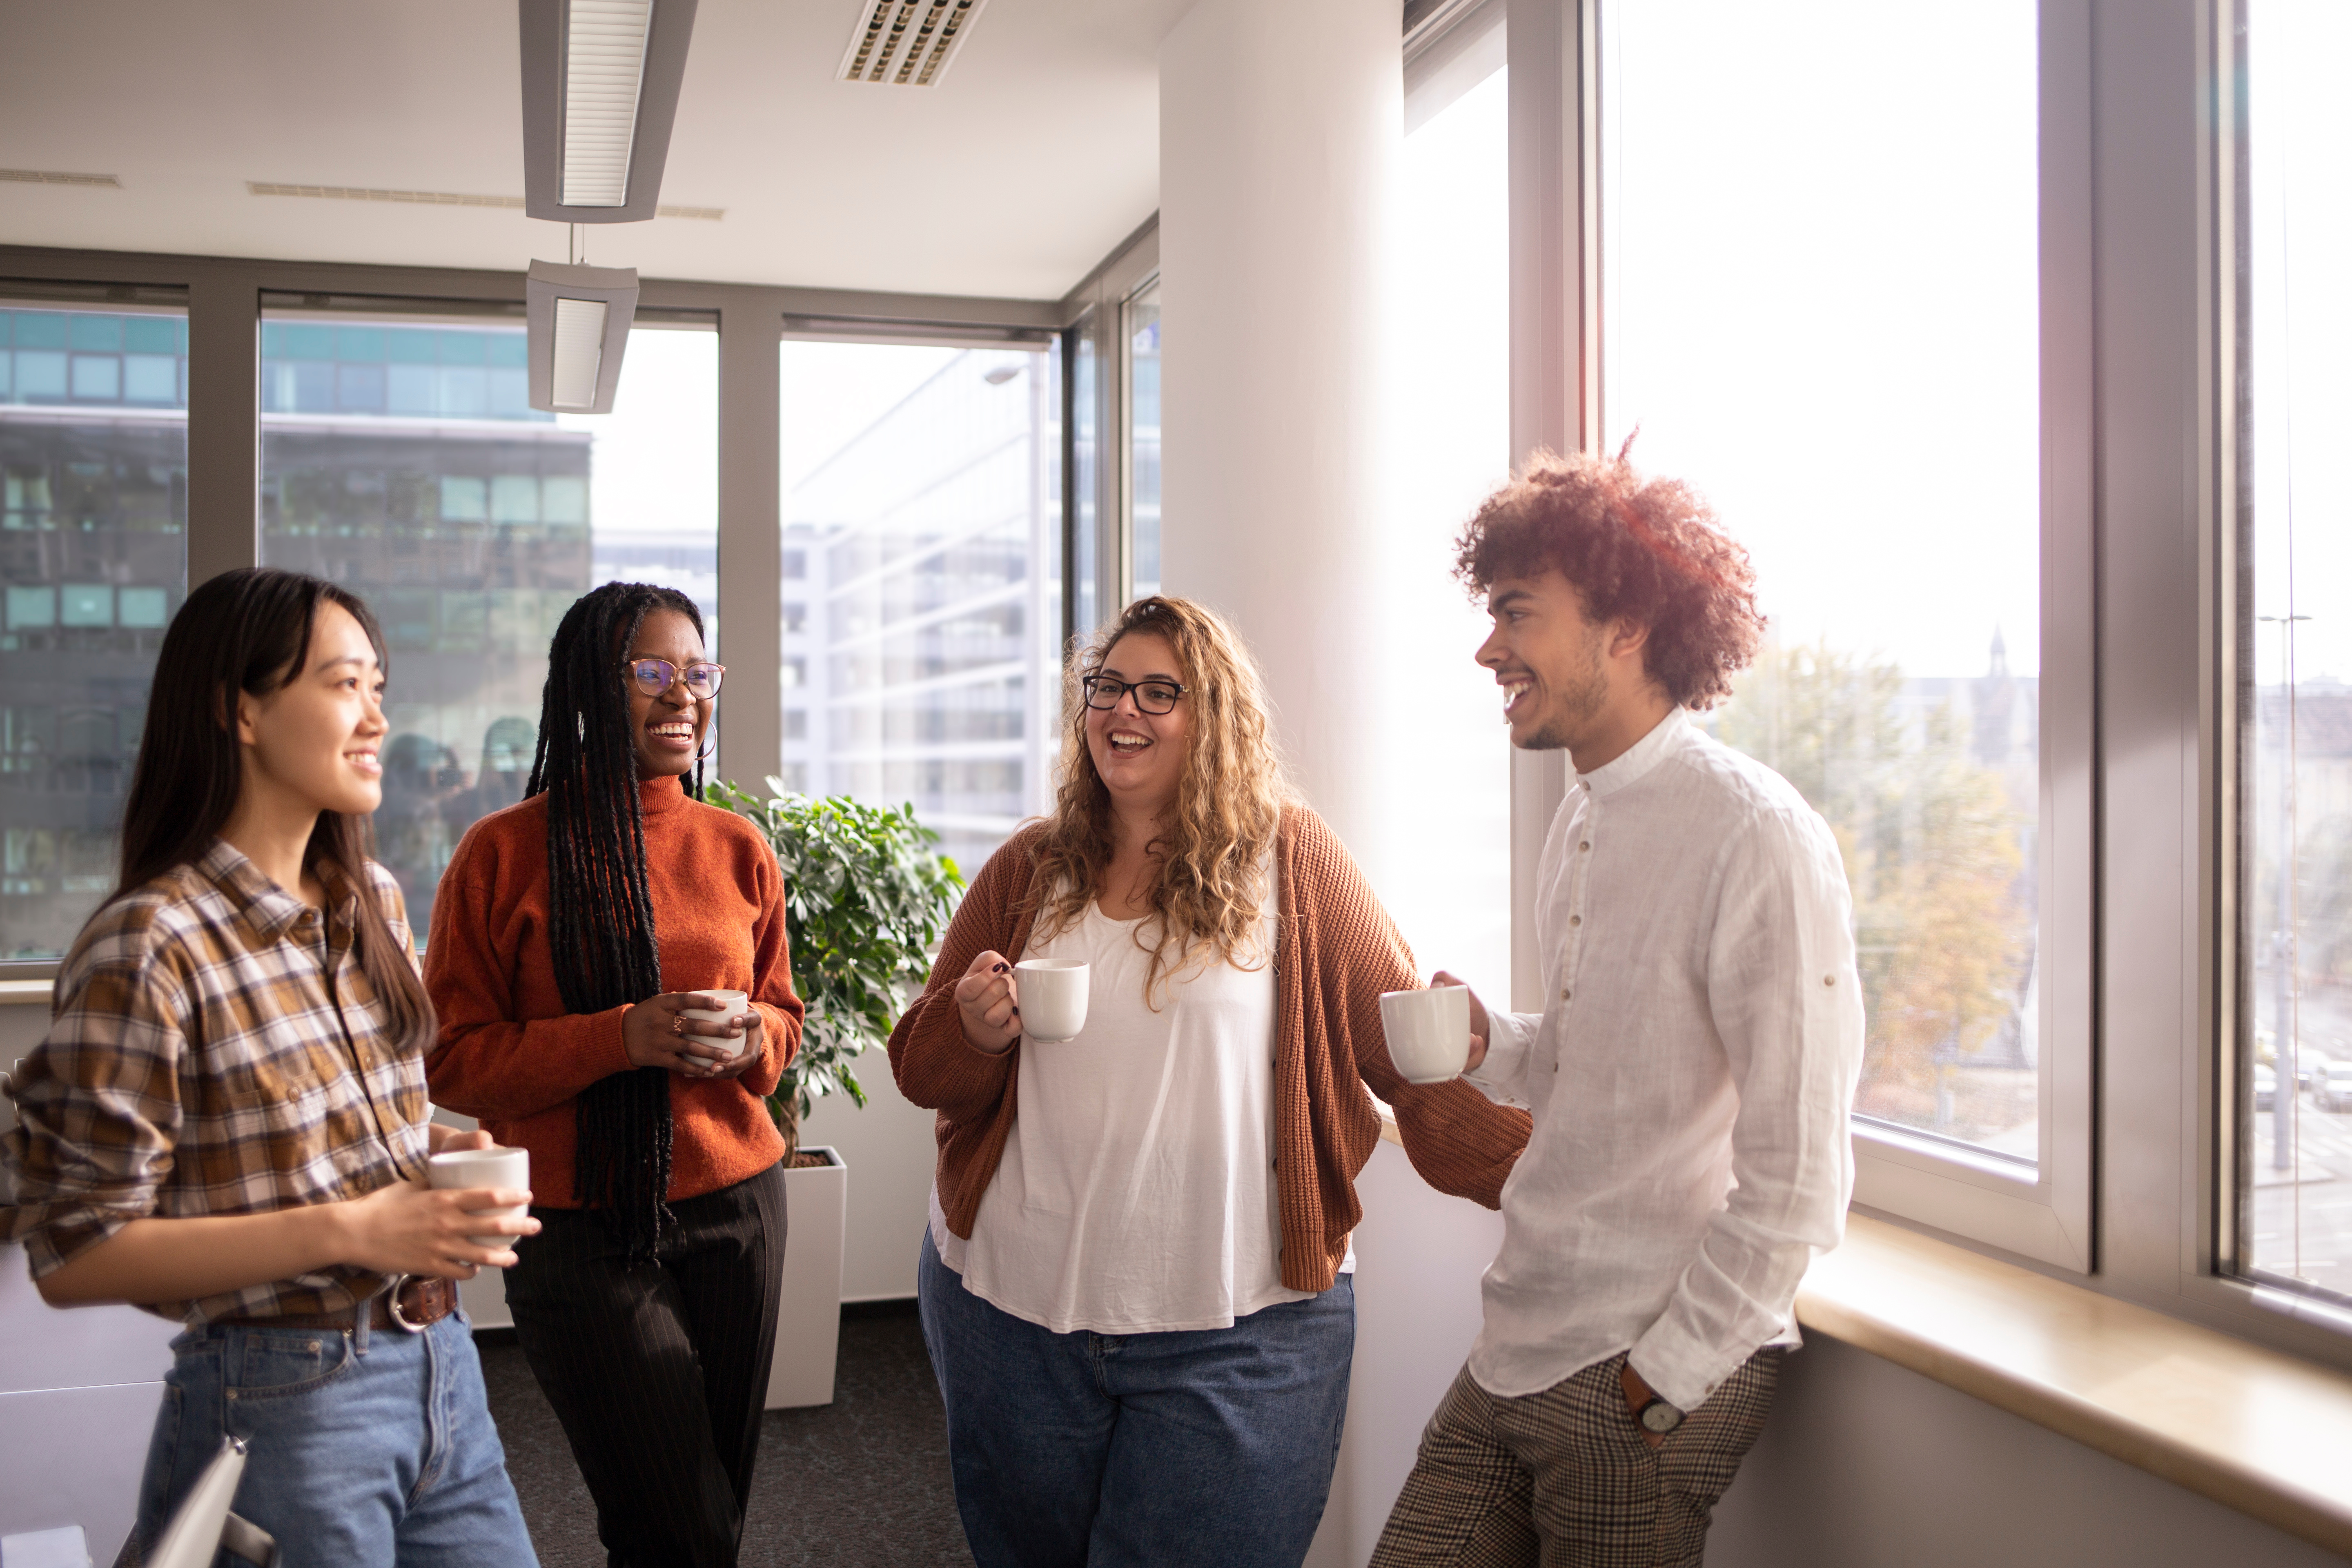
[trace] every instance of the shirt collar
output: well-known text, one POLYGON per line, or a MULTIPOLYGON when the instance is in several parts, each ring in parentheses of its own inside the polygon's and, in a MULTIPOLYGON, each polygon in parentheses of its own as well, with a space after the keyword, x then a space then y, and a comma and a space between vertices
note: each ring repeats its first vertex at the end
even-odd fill
POLYGON ((642 816, 648 817, 665 814, 686 804, 689 798, 685 792, 685 780, 679 776, 661 776, 640 780, 640 801, 642 816))
MULTIPOLYGON (((319 912, 296 895, 281 888, 226 840, 217 838, 195 867, 229 901, 236 912, 266 940, 276 940, 319 912)), ((321 866, 320 872, 327 891, 331 919, 340 925, 349 925, 355 915, 356 891, 352 883, 331 866, 321 866)))
POLYGON ((1612 762, 1590 773, 1579 774, 1580 781, 1596 796, 1606 796, 1637 783, 1665 757, 1683 745, 1696 733, 1679 705, 1669 711, 1645 736, 1612 762))

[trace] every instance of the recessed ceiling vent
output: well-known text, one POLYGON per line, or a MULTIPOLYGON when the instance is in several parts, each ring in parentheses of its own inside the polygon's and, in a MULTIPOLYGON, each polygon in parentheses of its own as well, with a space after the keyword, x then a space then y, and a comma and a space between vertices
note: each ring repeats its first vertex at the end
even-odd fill
POLYGON ((0 182, 121 189, 120 178, 112 174, 7 169, 0 169, 0 182))
POLYGON ((936 86, 971 31, 987 0, 867 0, 837 73, 838 79, 900 86, 936 86))

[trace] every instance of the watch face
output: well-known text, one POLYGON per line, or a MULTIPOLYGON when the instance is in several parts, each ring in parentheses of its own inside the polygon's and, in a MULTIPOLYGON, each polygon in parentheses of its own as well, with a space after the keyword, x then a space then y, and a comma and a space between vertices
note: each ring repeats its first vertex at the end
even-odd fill
POLYGON ((1661 1399, 1654 1399, 1643 1406, 1639 1415, 1640 1422, 1647 1431, 1661 1436, 1668 1434, 1676 1429, 1684 1418, 1683 1412, 1661 1399))

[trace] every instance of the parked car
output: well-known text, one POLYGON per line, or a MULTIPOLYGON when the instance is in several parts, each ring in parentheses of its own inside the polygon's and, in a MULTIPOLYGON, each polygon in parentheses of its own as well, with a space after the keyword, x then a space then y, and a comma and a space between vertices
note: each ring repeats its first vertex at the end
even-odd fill
POLYGON ((2274 1108, 2276 1078, 2275 1070, 2267 1063, 2257 1061, 2253 1067, 2255 1109, 2259 1111, 2269 1111, 2274 1108))
POLYGON ((2352 1060, 2335 1059, 2328 1062, 2322 1072, 2315 1073, 2312 1079, 2311 1095, 2315 1107, 2332 1113, 2342 1113, 2352 1109, 2352 1060))

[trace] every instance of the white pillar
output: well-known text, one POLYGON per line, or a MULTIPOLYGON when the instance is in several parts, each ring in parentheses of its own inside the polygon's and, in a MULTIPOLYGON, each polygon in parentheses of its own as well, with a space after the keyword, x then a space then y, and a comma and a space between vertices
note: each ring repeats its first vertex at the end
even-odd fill
POLYGON ((1380 860, 1383 764, 1382 541, 1386 531, 1388 228, 1402 116, 1400 9, 1392 0, 1200 0, 1168 36, 1160 55, 1160 257, 1162 298, 1163 579, 1169 593, 1204 600, 1235 623, 1263 663, 1296 783, 1369 868, 1380 860))

